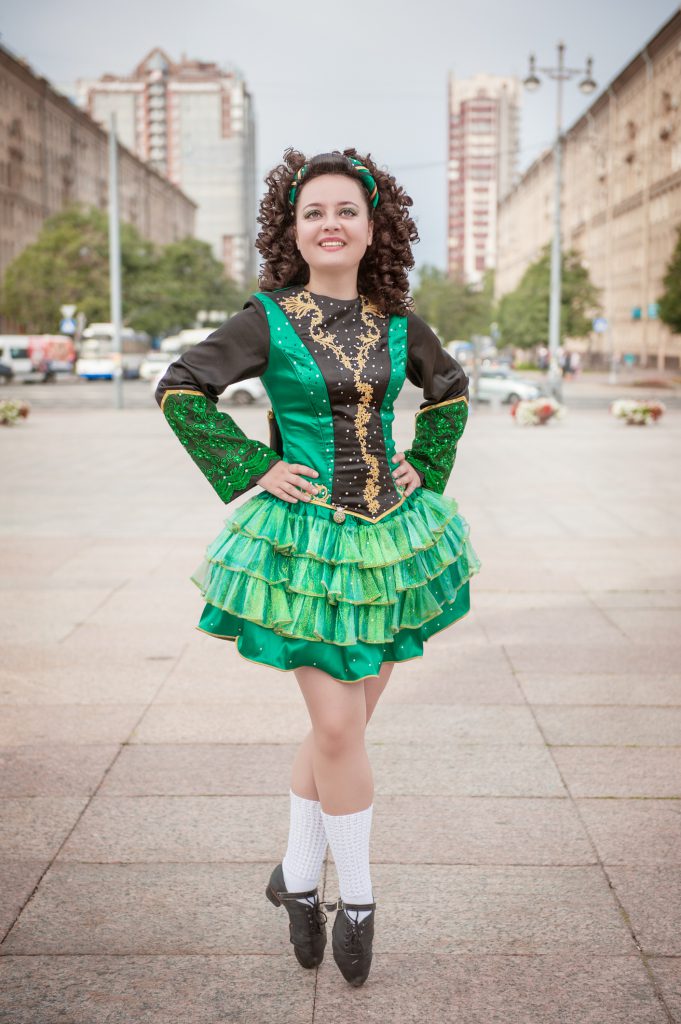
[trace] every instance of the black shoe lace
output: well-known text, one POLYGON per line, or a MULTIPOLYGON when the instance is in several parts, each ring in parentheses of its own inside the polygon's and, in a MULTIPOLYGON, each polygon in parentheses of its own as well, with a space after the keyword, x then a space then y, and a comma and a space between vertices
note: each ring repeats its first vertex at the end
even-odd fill
POLYGON ((344 940, 345 950, 352 955, 360 954, 363 952, 361 927, 358 918, 357 911, 355 919, 346 914, 347 920, 350 926, 350 930, 346 929, 344 940))
POLYGON ((311 932, 316 932, 320 933, 323 931, 327 918, 326 914, 322 911, 318 902, 312 904, 306 903, 305 906, 309 927, 311 932))

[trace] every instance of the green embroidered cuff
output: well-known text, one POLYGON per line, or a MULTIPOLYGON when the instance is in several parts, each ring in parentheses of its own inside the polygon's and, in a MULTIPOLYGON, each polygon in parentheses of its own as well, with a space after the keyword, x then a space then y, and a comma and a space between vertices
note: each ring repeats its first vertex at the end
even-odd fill
POLYGON ((255 485, 257 481, 275 462, 280 461, 279 455, 265 444, 247 437, 229 414, 217 410, 216 405, 201 392, 184 389, 166 391, 161 408, 172 429, 193 460, 226 504, 255 485))
POLYGON ((455 461, 458 442, 464 431, 468 415, 468 404, 464 398, 459 398, 429 406, 418 412, 416 416, 415 437, 411 448, 405 452, 406 459, 422 476, 423 486, 442 494, 445 489, 455 461))

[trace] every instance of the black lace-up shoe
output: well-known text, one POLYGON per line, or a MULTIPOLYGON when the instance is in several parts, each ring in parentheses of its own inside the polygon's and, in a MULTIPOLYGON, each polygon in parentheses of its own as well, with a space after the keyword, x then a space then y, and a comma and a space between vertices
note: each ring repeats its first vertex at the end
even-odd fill
POLYGON ((332 931, 332 946, 334 959, 345 979, 354 987, 359 987, 366 981, 371 967, 376 903, 362 904, 345 903, 339 898, 335 904, 323 904, 327 910, 338 909, 332 931), (372 911, 359 922, 356 911, 372 911))
POLYGON ((283 904, 289 916, 289 926, 290 938, 298 962, 305 968, 312 968, 321 964, 327 940, 326 927, 327 918, 320 906, 317 888, 306 892, 291 893, 286 891, 282 865, 278 864, 273 871, 266 889, 266 897, 276 906, 283 904), (299 902, 304 898, 308 898, 309 902, 299 902))

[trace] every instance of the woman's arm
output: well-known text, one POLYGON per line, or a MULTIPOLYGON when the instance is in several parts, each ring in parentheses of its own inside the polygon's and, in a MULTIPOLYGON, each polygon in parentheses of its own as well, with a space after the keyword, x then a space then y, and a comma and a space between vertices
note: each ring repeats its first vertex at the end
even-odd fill
POLYGON ((261 442, 247 437, 229 414, 216 409, 217 398, 230 384, 265 373, 269 357, 269 328, 265 312, 257 300, 249 299, 243 310, 226 321, 208 337, 171 364, 156 388, 155 398, 175 434, 221 498, 226 503, 253 487, 280 457, 274 450, 261 442))
POLYGON ((464 431, 468 415, 468 378, 460 364, 443 348, 438 338, 424 320, 414 314, 407 314, 407 379, 423 390, 424 401, 416 415, 415 436, 410 449, 405 452, 405 457, 418 472, 423 486, 443 494, 454 465, 458 442, 464 431))

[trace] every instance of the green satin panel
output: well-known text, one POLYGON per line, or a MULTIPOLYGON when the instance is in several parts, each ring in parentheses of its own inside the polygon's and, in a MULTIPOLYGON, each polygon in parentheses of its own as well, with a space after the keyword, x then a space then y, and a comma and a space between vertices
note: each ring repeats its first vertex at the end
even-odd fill
POLYGON ((391 462, 397 448, 392 435, 392 424, 394 420, 394 404, 404 384, 407 355, 407 317, 391 316, 389 325, 388 343, 391 366, 391 374, 380 411, 387 461, 392 470, 396 469, 398 464, 391 462))
POLYGON ((331 406, 326 384, 319 368, 280 307, 265 293, 254 293, 264 306, 270 327, 270 351, 267 369, 261 380, 270 399, 283 442, 283 458, 286 462, 304 464, 316 470, 320 476, 314 482, 326 485, 331 493, 333 483, 334 463, 334 438, 331 406))

